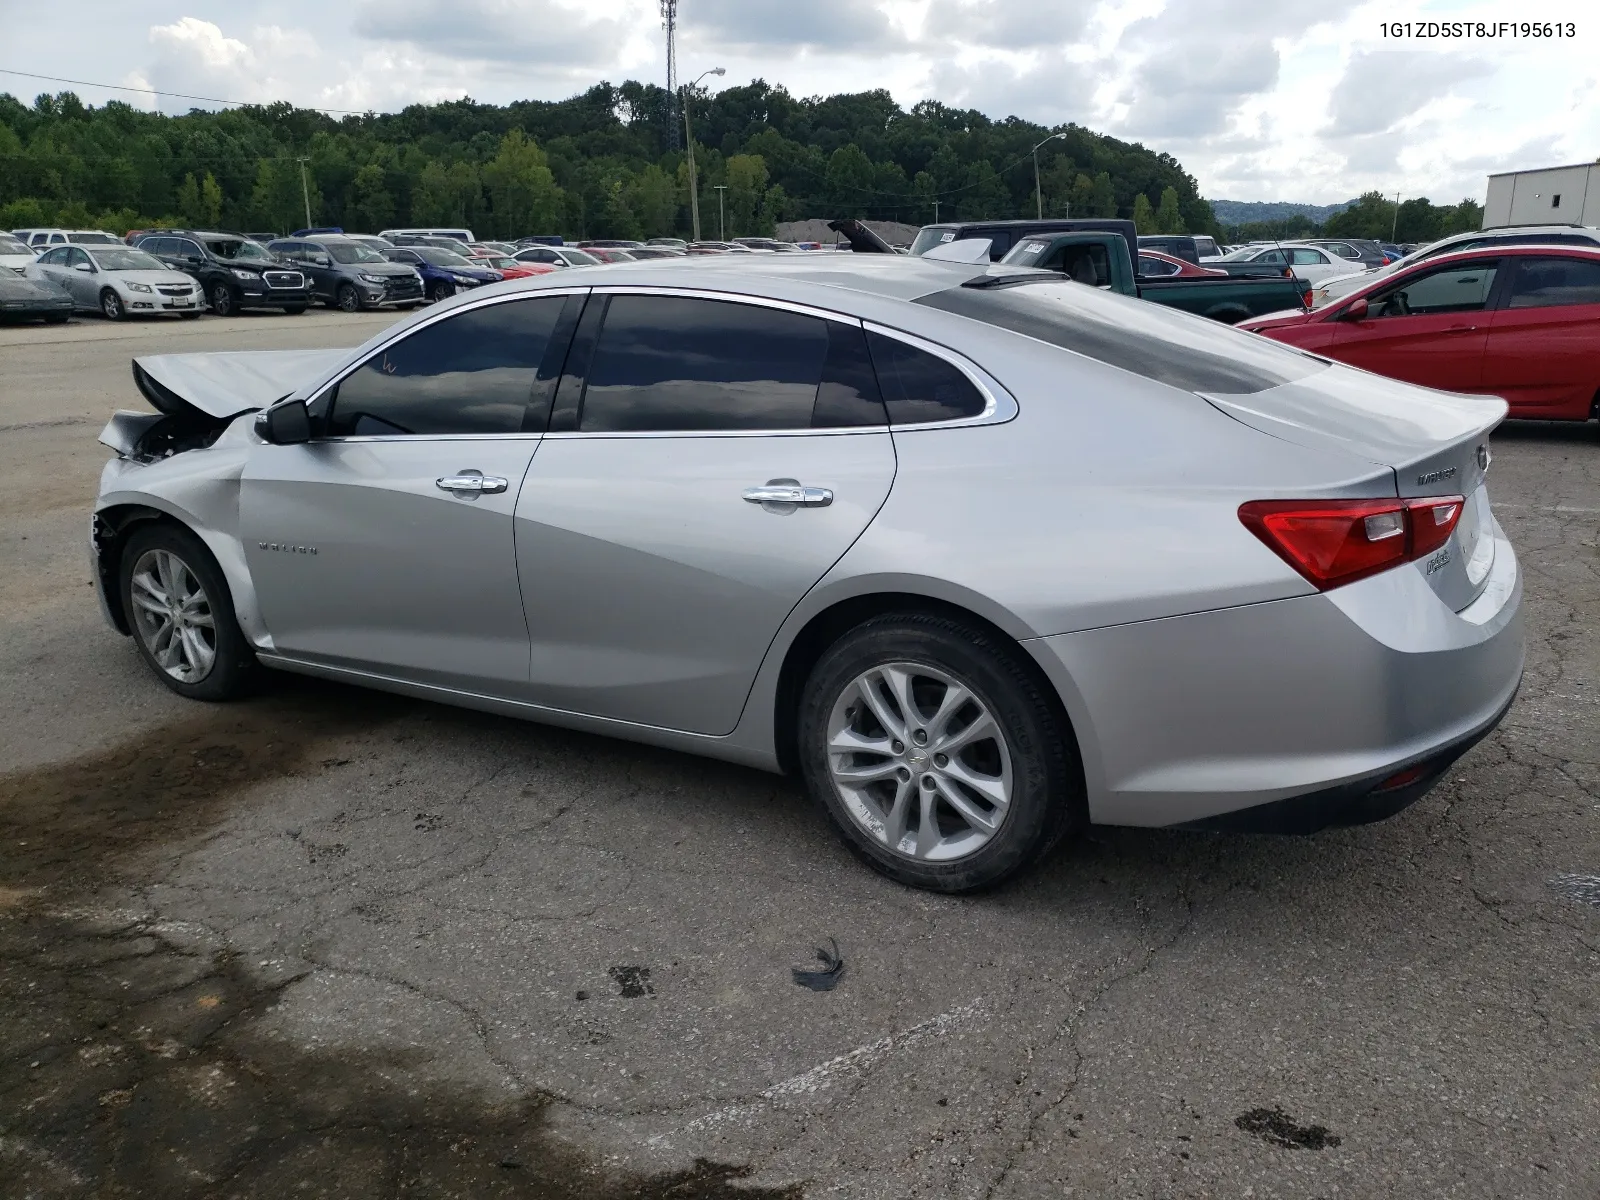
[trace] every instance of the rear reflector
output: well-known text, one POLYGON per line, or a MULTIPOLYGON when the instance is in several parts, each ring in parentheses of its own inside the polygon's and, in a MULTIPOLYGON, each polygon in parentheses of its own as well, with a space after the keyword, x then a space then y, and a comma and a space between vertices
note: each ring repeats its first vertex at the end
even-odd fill
POLYGON ((1430 554, 1446 542, 1459 519, 1465 499, 1459 495, 1417 499, 1268 501, 1247 502, 1239 507, 1239 518, 1250 531, 1321 591, 1340 586, 1430 554))

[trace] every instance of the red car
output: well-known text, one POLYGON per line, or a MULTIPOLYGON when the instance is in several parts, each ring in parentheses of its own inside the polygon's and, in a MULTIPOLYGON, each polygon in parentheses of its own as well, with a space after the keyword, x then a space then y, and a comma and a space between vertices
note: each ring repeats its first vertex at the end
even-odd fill
POLYGON ((1139 276, 1181 278, 1225 276, 1229 273, 1225 270, 1203 267, 1163 252, 1141 248, 1138 255, 1138 272, 1139 276))
POLYGON ((1238 326, 1342 362, 1413 383, 1444 390, 1498 395, 1509 403, 1511 418, 1586 420, 1600 415, 1600 250, 1573 246, 1505 245, 1430 258, 1394 275, 1384 276, 1341 301, 1313 311, 1270 314, 1241 322, 1238 326))
POLYGON ((489 268, 498 271, 507 279, 530 277, 552 272, 557 268, 546 264, 520 261, 508 256, 492 253, 468 255, 473 265, 489 268))

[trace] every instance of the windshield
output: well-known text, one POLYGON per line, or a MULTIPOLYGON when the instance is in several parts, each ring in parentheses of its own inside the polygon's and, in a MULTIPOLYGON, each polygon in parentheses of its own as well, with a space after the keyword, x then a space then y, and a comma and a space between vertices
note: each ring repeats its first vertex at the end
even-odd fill
POLYGON ((0 234, 0 253, 7 254, 29 254, 33 253, 23 243, 8 235, 0 234))
POLYGON ((95 248, 88 252, 100 268, 107 271, 140 270, 164 271, 168 269, 162 262, 147 252, 132 248, 108 248, 95 248))
POLYGON ((1076 283, 1051 281, 982 289, 958 286, 920 298, 914 302, 976 320, 1055 345, 1159 382, 1197 393, 1250 394, 1300 379, 1324 369, 1326 362, 1269 339, 1135 298, 1112 295, 1076 283))
POLYGON ((585 251, 576 249, 564 249, 560 253, 570 265, 598 265, 600 260, 585 251))
POLYGON ((266 249, 255 242, 245 239, 217 238, 204 240, 206 247, 219 258, 269 262, 275 261, 273 257, 266 249))
POLYGON ((451 251, 427 246, 417 246, 410 249, 426 262, 434 266, 454 268, 467 268, 472 265, 462 256, 451 251))
POLYGON ((944 242, 954 240, 956 231, 948 227, 926 226, 919 231, 910 248, 909 254, 918 257, 944 242))
POLYGON ((387 261, 379 253, 364 245, 353 242, 328 242, 323 246, 336 263, 345 264, 383 262, 387 261))

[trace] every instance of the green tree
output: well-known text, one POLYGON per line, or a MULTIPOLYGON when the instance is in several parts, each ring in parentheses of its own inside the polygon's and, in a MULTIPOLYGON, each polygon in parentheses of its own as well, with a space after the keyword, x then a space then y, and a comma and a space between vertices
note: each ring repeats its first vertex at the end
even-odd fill
POLYGON ((980 159, 968 168, 962 191, 956 198, 962 219, 994 219, 1012 216, 1011 198, 1003 182, 987 159, 980 159))
POLYGON ((859 147, 852 142, 834 151, 828 161, 826 172, 826 205, 830 216, 865 218, 873 192, 873 167, 871 161, 859 147))
POLYGON ((357 170, 351 183, 344 221, 348 225, 374 232, 388 227, 395 217, 395 202, 390 193, 384 168, 377 163, 370 163, 357 170))
POLYGON ((198 226, 205 223, 202 219, 199 189, 194 174, 188 173, 177 189, 177 201, 178 209, 186 224, 198 226))
POLYGON ((1186 225, 1180 213, 1178 193, 1174 187, 1168 187, 1162 191, 1159 206, 1155 213, 1155 225, 1158 232, 1170 235, 1182 235, 1188 232, 1186 225))
POLYGON ((1135 224, 1137 233, 1143 235, 1153 234, 1158 232, 1155 213, 1146 195, 1141 192, 1136 195, 1133 207, 1132 218, 1135 224))
MULTIPOLYGON (((509 237, 551 229, 561 211, 562 199, 544 151, 519 126, 508 131, 500 141, 495 157, 484 166, 481 178, 490 195, 494 228, 509 237)), ((613 198, 625 209, 619 187, 613 198)))
POLYGON ((677 228, 680 190, 672 178, 657 165, 651 164, 631 180, 625 190, 624 201, 637 220, 642 236, 649 237, 671 236, 677 228))
POLYGON ((622 182, 618 179, 607 191, 599 213, 591 218, 591 236, 606 238, 627 239, 638 239, 642 232, 638 219, 626 202, 622 182))
POLYGON ((289 158, 267 158, 259 163, 250 204, 251 222, 263 229, 285 231, 297 228, 305 218, 306 198, 308 193, 312 218, 321 210, 322 196, 308 175, 304 192, 298 163, 289 158))
POLYGON ((1081 215, 1100 218, 1115 218, 1118 214, 1115 188, 1109 172, 1102 170, 1094 177, 1088 212, 1081 215))
POLYGON ((453 221, 455 204, 450 177, 445 165, 436 160, 430 160, 424 167, 412 191, 411 220, 420 226, 444 225, 453 221))
POLYGON ((763 159, 758 155, 739 154, 729 158, 725 164, 727 219, 730 236, 772 236, 772 225, 766 205, 768 173, 763 159))

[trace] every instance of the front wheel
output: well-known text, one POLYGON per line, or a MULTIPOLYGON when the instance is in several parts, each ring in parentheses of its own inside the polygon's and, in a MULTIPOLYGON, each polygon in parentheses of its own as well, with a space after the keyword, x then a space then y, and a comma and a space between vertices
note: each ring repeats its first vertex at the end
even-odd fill
POLYGON ((140 528, 131 535, 123 551, 119 576, 121 599, 142 658, 165 684, 183 697, 212 701, 229 700, 249 691, 259 669, 254 653, 237 623, 226 581, 210 552, 191 531, 165 523, 140 528))
POLYGON ((100 295, 100 307, 102 312, 107 319, 115 321, 123 319, 126 313, 119 296, 112 288, 105 288, 100 295))
POLYGON ((360 310, 360 301, 359 296, 353 285, 343 284, 338 289, 336 295, 336 304, 339 309, 347 313, 355 313, 360 310))
POLYGON ((442 280, 430 283, 427 288, 427 299, 431 302, 438 302, 448 298, 454 294, 455 290, 453 285, 442 280))
POLYGON ((1086 810, 1074 746, 1045 690, 1049 685, 1014 646, 984 628, 924 612, 879 616, 850 631, 826 651, 813 669, 800 697, 798 736, 802 770, 808 790, 823 806, 852 852, 876 870, 904 884, 943 892, 968 892, 996 885, 1033 862, 1084 820, 1086 810))
POLYGON ((221 316, 233 315, 237 308, 237 304, 231 288, 227 284, 217 283, 211 291, 211 306, 216 315, 221 316))

